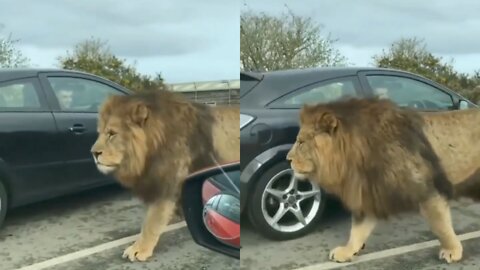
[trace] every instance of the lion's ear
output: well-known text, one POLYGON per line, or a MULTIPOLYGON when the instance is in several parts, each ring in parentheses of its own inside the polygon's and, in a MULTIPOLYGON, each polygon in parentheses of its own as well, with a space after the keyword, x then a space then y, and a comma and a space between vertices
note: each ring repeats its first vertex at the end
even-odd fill
POLYGON ((334 134, 333 133, 336 129, 338 125, 338 120, 334 114, 327 112, 323 114, 316 120, 315 125, 315 129, 318 131, 326 132, 330 134, 334 134))
POLYGON ((149 115, 149 110, 147 106, 144 104, 142 103, 138 103, 134 105, 132 113, 132 118, 133 122, 137 123, 138 125, 143 126, 145 123, 149 115))

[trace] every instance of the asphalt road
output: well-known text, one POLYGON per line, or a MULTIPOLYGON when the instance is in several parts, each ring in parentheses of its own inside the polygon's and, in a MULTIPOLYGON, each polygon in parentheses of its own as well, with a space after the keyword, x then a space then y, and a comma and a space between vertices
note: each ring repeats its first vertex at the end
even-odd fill
POLYGON ((408 270, 431 269, 480 269, 480 204, 473 204, 469 202, 454 203, 452 213, 455 231, 459 234, 472 233, 465 235, 466 240, 461 241, 464 247, 463 261, 449 265, 438 259, 439 247, 435 237, 431 234, 427 224, 420 216, 415 214, 403 215, 390 221, 379 224, 367 243, 365 248, 352 265, 329 262, 328 257, 330 249, 340 245, 344 245, 348 239, 350 224, 350 215, 336 203, 330 203, 327 207, 327 212, 324 219, 318 226, 314 232, 304 237, 287 241, 272 241, 265 238, 254 231, 249 223, 242 219, 241 240, 242 244, 241 257, 241 269, 283 270, 344 269, 353 269, 378 270, 383 269, 408 270), (423 249, 424 242, 431 245, 423 249))
POLYGON ((125 238, 139 233, 144 214, 143 205, 126 191, 116 186, 110 186, 33 205, 17 209, 8 214, 6 222, 0 232, 0 270, 21 269, 28 269, 32 270, 45 269, 65 270, 88 269, 191 269, 218 270, 239 269, 239 261, 211 251, 195 244, 181 219, 177 217, 172 221, 171 230, 162 236, 153 256, 148 262, 130 262, 121 258, 122 252, 131 242, 131 238, 125 238), (49 264, 48 268, 39 268, 46 260, 49 264))
POLYGON ((464 258, 460 263, 448 265, 437 259, 438 246, 434 242, 430 247, 422 248, 420 243, 435 239, 422 218, 418 215, 404 215, 389 222, 381 223, 370 238, 365 249, 353 264, 348 265, 329 262, 327 257, 330 249, 347 241, 350 224, 349 215, 338 204, 330 203, 324 218, 313 233, 298 239, 280 242, 268 240, 252 230, 252 226, 243 220, 242 227, 242 240, 241 261, 236 260, 200 247, 194 243, 187 229, 178 217, 172 221, 171 230, 162 237, 153 257, 150 261, 143 263, 132 263, 121 258, 122 251, 130 243, 124 238, 138 234, 144 211, 142 204, 127 192, 117 187, 109 187, 49 201, 18 209, 8 214, 5 226, 0 231, 0 270, 21 269, 39 270, 42 262, 49 262, 51 266, 43 269, 83 269, 217 269, 221 270, 238 269, 292 270, 335 269, 480 269, 480 205, 467 202, 455 203, 452 212, 456 230, 459 235, 475 232, 464 240, 464 258), (83 252, 89 252, 89 256, 82 256, 83 252), (120 245, 114 241, 124 241, 120 245))

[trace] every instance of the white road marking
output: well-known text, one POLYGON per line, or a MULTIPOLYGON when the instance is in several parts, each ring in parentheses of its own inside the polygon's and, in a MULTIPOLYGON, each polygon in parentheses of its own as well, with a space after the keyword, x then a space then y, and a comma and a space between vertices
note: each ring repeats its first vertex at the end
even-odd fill
MULTIPOLYGON (((358 256, 352 262, 346 263, 327 262, 294 269, 292 270, 323 270, 336 269, 370 261, 384 258, 392 256, 398 255, 433 247, 441 245, 438 240, 432 240, 430 241, 422 242, 390 249, 380 251, 358 256)), ((461 241, 472 239, 480 237, 480 231, 475 231, 473 232, 466 233, 458 236, 461 241)))
MULTIPOLYGON (((119 239, 92 247, 75 252, 64 255, 50 259, 45 261, 20 268, 15 270, 39 270, 43 269, 78 259, 97 253, 113 248, 132 242, 137 239, 139 234, 119 239)), ((172 231, 186 227, 186 221, 175 223, 167 226, 164 232, 172 231)))

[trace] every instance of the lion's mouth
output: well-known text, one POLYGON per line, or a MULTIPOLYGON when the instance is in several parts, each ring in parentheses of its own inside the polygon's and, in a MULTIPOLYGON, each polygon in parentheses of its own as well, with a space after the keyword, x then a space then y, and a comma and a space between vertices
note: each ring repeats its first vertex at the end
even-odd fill
POLYGON ((294 171, 294 177, 299 180, 306 180, 308 179, 308 175, 306 173, 298 172, 294 171))
POLYGON ((117 168, 117 166, 112 165, 108 165, 102 164, 99 162, 96 163, 97 168, 101 173, 106 174, 110 174, 114 172, 117 168))
POLYGON ((292 165, 294 164, 291 164, 291 167, 293 171, 294 175, 294 177, 298 180, 307 180, 308 178, 308 174, 309 174, 308 172, 299 170, 292 165))

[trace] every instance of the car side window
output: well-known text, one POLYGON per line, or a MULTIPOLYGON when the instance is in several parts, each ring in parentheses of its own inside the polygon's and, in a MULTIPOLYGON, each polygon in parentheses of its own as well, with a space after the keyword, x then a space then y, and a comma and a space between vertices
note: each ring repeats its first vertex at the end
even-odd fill
POLYGON ((29 111, 41 109, 41 105, 36 87, 31 80, 17 80, 0 84, 0 110, 3 111, 29 111))
POLYGON ((449 110, 454 108, 454 104, 451 95, 437 88, 420 81, 419 81, 405 77, 382 75, 367 75, 367 80, 374 93, 374 95, 380 98, 386 98, 391 100, 401 106, 406 107, 410 107, 420 109, 449 110))
POLYGON ((360 90, 356 87, 352 78, 340 78, 309 85, 304 87, 286 95, 272 103, 273 107, 288 108, 299 108, 304 104, 311 104, 326 103, 336 101, 342 99, 361 96, 360 90))
POLYGON ((98 112, 99 107, 105 100, 105 99, 111 95, 115 95, 124 94, 120 91, 103 83, 81 78, 65 77, 47 77, 53 91, 56 96, 62 111, 73 112, 98 112))

